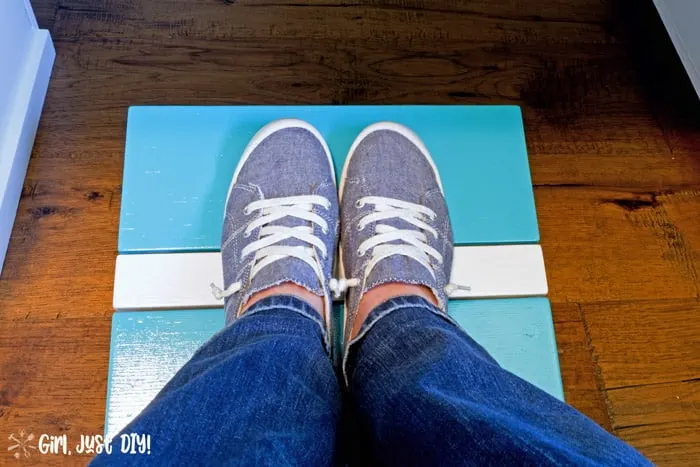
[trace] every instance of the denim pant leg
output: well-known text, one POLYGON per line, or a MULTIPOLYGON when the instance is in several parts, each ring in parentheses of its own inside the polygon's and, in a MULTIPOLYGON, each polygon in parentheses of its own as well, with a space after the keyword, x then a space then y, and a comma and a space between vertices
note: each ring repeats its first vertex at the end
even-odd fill
POLYGON ((411 465, 650 465, 638 452, 574 409, 500 367, 491 356, 452 321, 420 297, 398 297, 382 304, 370 314, 361 331, 366 333, 351 346, 347 369, 353 408, 357 414, 356 429, 361 439, 358 449, 367 452, 366 464, 411 465))
POLYGON ((118 435, 114 441, 111 455, 102 454, 94 459, 93 464, 211 465, 330 465, 335 456, 336 432, 341 410, 341 393, 336 374, 324 345, 324 329, 320 316, 305 302, 290 296, 267 297, 254 305, 246 315, 214 336, 197 351, 139 416, 124 429, 123 433, 151 434, 151 455, 119 455, 118 435))

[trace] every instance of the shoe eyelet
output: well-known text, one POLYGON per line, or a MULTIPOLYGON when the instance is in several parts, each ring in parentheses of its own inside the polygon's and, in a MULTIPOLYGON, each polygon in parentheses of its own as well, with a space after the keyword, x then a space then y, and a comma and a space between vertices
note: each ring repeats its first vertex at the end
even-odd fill
POLYGON ((251 209, 250 211, 249 207, 245 207, 247 208, 244 208, 244 214, 246 215, 250 215, 251 213, 251 209))
POLYGON ((323 234, 327 234, 329 233, 329 229, 328 228, 324 228, 323 230, 322 228, 322 232, 323 234))
POLYGON ((362 252, 359 250, 357 250, 357 256, 360 257, 364 256, 364 252, 362 252))
POLYGON ((355 204, 355 207, 359 209, 360 208, 364 207, 365 203, 358 199, 355 204))
POLYGON ((363 224, 358 223, 356 227, 356 229, 358 232, 363 230, 364 228, 365 227, 361 225, 363 224))
POLYGON ((251 234, 251 232, 244 232, 244 238, 249 238, 251 234))

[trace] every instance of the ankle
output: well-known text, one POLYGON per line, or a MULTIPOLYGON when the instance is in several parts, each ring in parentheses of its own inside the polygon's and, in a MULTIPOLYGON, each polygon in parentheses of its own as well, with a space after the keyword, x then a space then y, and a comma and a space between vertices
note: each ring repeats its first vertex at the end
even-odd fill
POLYGON ((363 296, 358 306, 358 309, 351 334, 351 339, 356 337, 360 330, 362 325, 370 313, 378 306, 392 298, 409 295, 422 297, 434 305, 438 307, 438 300, 430 289, 426 286, 392 282, 379 285, 367 291, 363 296))
POLYGON ((304 301, 320 314, 325 321, 324 304, 323 297, 316 295, 305 288, 291 282, 286 282, 262 290, 254 293, 242 307, 239 316, 243 314, 247 310, 256 303, 267 297, 278 295, 292 295, 304 301))

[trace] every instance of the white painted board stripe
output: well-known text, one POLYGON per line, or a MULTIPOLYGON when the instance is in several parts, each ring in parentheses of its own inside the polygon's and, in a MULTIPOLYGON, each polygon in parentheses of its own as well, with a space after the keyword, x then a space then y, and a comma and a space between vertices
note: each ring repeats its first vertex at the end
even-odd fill
MULTIPOLYGON (((220 307, 224 303, 213 297, 209 286, 212 282, 223 287, 223 276, 219 252, 205 253, 162 253, 118 255, 116 266, 113 307, 118 310, 196 308, 203 307, 220 307)), ((470 291, 457 290, 450 298, 474 298, 542 296, 547 294, 547 284, 542 251, 540 245, 498 245, 494 246, 463 246, 455 249, 451 282, 470 287, 470 291)))
POLYGON ((451 294, 449 298, 476 298, 542 296, 547 295, 548 289, 543 255, 541 245, 497 245, 493 246, 472 246, 455 248, 451 278, 452 283, 471 287, 469 292, 458 290, 451 294))

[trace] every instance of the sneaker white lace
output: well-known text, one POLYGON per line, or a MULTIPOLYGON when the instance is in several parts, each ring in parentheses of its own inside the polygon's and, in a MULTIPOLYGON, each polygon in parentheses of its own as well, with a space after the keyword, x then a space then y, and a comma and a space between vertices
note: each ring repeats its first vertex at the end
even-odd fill
MULTIPOLYGON (((249 215, 256 211, 261 211, 261 215, 248 224, 244 232, 244 237, 249 237, 254 230, 260 228, 259 239, 245 246, 241 252, 241 262, 254 253, 250 275, 251 280, 261 269, 275 262, 289 257, 293 257, 303 261, 311 267, 321 283, 325 282, 321 264, 314 246, 319 250, 323 259, 327 259, 328 253, 325 243, 319 238, 313 234, 313 225, 306 226, 302 225, 293 227, 274 225, 269 225, 274 222, 286 217, 298 218, 319 226, 324 233, 328 232, 329 227, 326 221, 313 211, 315 205, 321 206, 325 209, 329 209, 331 205, 330 201, 325 197, 316 195, 306 195, 254 201, 246 206, 244 213, 249 215), (289 246, 276 244, 291 238, 295 238, 309 245, 289 246)), ((239 280, 223 290, 214 284, 210 284, 214 295, 218 299, 222 299, 232 295, 243 287, 239 280)))
MULTIPOLYGON (((427 243, 427 237, 423 230, 438 239, 438 231, 426 222, 435 220, 437 214, 427 207, 404 201, 386 197, 368 196, 357 200, 356 205, 359 209, 369 204, 373 206, 373 211, 359 219, 356 227, 360 232, 370 223, 377 222, 375 229, 376 234, 361 243, 356 254, 361 257, 371 250, 371 258, 364 272, 364 278, 368 277, 373 268, 382 260, 391 256, 400 255, 413 259, 427 269, 434 279, 435 274, 429 258, 434 258, 438 265, 442 265, 443 261, 442 255, 427 243), (393 218, 398 218, 420 229, 399 229, 390 225, 378 223, 393 218)), ((331 279, 329 286, 337 299, 350 287, 360 286, 360 278, 348 278, 346 279, 331 279)), ((456 290, 470 290, 469 287, 450 283, 445 287, 445 291, 448 295, 456 290)))

